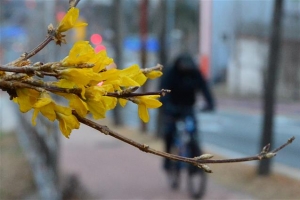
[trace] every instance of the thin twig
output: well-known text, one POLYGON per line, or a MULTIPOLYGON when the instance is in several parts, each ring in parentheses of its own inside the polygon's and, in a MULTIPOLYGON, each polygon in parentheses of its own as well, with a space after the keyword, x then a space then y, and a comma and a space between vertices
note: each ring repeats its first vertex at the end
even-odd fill
POLYGON ((22 83, 17 81, 8 81, 0 80, 0 88, 3 89, 11 89, 26 88, 33 89, 40 92, 44 91, 46 90, 40 87, 37 87, 26 83, 22 83))
POLYGON ((74 7, 76 7, 80 0, 69 0, 69 8, 74 7))
POLYGON ((109 135, 128 144, 133 146, 145 152, 172 159, 184 162, 192 163, 192 164, 196 162, 193 159, 179 156, 160 151, 150 148, 149 146, 145 144, 141 144, 133 140, 123 136, 111 130, 106 126, 103 126, 92 121, 88 119, 80 117, 74 110, 73 113, 75 117, 82 123, 103 133, 106 135, 109 135))
POLYGON ((148 73, 155 70, 162 71, 163 67, 161 64, 157 64, 156 66, 148 68, 141 69, 142 72, 144 73, 148 73))
POLYGON ((295 137, 294 136, 288 140, 284 145, 282 145, 276 149, 272 151, 272 153, 276 153, 282 149, 284 148, 295 140, 295 137))
MULTIPOLYGON (((246 157, 242 158, 226 159, 214 159, 216 160, 211 159, 203 160, 195 158, 189 158, 175 155, 153 149, 148 146, 149 145, 139 143, 121 135, 111 130, 106 126, 103 126, 92 121, 88 119, 81 117, 74 111, 73 110, 73 115, 82 123, 103 133, 107 135, 109 135, 117 139, 135 147, 145 152, 149 153, 170 159, 178 161, 180 161, 192 164, 200 167, 204 164, 230 163, 241 162, 251 161, 264 159, 268 159, 268 157, 266 156, 262 156, 261 154, 254 156, 246 157)), ((293 136, 292 138, 288 140, 285 144, 282 145, 277 149, 271 152, 275 153, 290 144, 295 138, 293 136)))
POLYGON ((62 88, 54 86, 48 83, 40 82, 42 81, 30 80, 24 80, 20 82, 18 81, 11 81, 1 80, 0 78, 0 88, 3 89, 11 89, 26 88, 33 89, 39 91, 44 91, 46 90, 53 93, 63 93, 74 94, 80 97, 81 97, 81 91, 83 91, 79 88, 62 88))
POLYGON ((14 80, 18 80, 22 79, 26 77, 28 77, 28 75, 23 73, 19 73, 15 74, 2 76, 0 80, 9 81, 14 80))
POLYGON ((17 73, 21 73, 32 74, 34 72, 34 68, 31 66, 30 65, 26 66, 19 67, 13 66, 8 66, 10 65, 6 66, 8 65, 2 66, 0 64, 0 71, 13 72, 17 73))
POLYGON ((161 90, 156 92, 152 92, 138 93, 126 93, 110 92, 108 93, 104 96, 109 96, 119 98, 125 98, 139 96, 153 95, 157 95, 164 96, 166 92, 167 93, 171 91, 169 90, 163 89, 161 90))
POLYGON ((35 80, 23 80, 22 83, 25 83, 32 86, 41 88, 53 93, 57 92, 62 93, 66 93, 70 94, 71 93, 76 95, 81 96, 82 89, 80 88, 65 88, 57 87, 53 85, 51 85, 51 82, 46 82, 35 80))
MULTIPOLYGON (((30 58, 35 55, 40 51, 53 40, 53 36, 55 35, 55 30, 53 30, 55 29, 51 30, 50 31, 48 27, 48 35, 45 40, 41 43, 35 48, 28 53, 26 53, 24 58, 21 60, 26 60, 30 58)), ((70 6, 72 1, 73 6, 71 7, 76 7, 80 0, 70 0, 70 6)))
POLYGON ((45 40, 32 50, 28 53, 26 53, 24 58, 21 60, 26 60, 30 58, 35 55, 40 51, 48 44, 53 40, 53 38, 50 34, 49 36, 47 36, 45 40))

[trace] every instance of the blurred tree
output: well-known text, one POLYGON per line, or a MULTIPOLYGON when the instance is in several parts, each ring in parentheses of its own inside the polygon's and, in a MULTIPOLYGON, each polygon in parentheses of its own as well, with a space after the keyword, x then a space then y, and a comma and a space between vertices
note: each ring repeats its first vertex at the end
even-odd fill
MULTIPOLYGON (((147 58, 147 49, 146 49, 148 34, 148 0, 142 0, 140 6, 140 32, 141 48, 140 52, 141 68, 146 68, 147 58)), ((147 124, 141 121, 141 130, 142 132, 146 132, 147 130, 147 124)), ((146 83, 142 89, 142 92, 146 92, 147 90, 146 83)))
MULTIPOLYGON (((191 0, 187 1, 177 0, 175 6, 175 28, 181 30, 183 33, 182 44, 181 51, 188 51, 193 53, 193 54, 197 52, 198 48, 198 44, 197 40, 199 36, 198 32, 199 30, 199 21, 198 23, 199 17, 199 3, 200 2, 191 0)), ((179 53, 181 52, 176 52, 179 53)))
MULTIPOLYGON (((114 10, 112 18, 112 23, 115 34, 114 45, 115 52, 115 56, 114 60, 117 66, 122 67, 121 65, 123 56, 122 52, 123 52, 122 48, 123 34, 124 30, 123 29, 123 4, 121 1, 115 0, 114 1, 113 8, 114 10)), ((122 125, 122 122, 120 110, 120 106, 118 105, 113 111, 113 117, 114 125, 118 126, 122 125)))
MULTIPOLYGON (((264 90, 264 108, 263 129, 261 143, 261 147, 269 143, 272 147, 273 141, 273 136, 274 106, 276 102, 276 88, 277 84, 279 63, 280 53, 281 31, 282 27, 283 0, 275 0, 274 5, 273 17, 271 35, 270 39, 268 67, 264 90)), ((271 170, 271 161, 271 159, 263 160, 260 163, 259 161, 258 172, 259 175, 269 175, 271 170)))

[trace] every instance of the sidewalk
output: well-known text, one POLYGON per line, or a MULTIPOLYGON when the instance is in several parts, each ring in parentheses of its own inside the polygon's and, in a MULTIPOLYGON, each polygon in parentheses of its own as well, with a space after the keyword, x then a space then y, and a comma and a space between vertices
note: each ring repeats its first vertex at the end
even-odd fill
MULTIPOLYGON (((70 139, 62 138, 61 153, 61 169, 64 174, 76 174, 79 178, 82 184, 95 199, 189 199, 186 187, 186 182, 183 178, 179 192, 169 189, 165 175, 161 167, 162 159, 154 155, 144 153, 137 149, 119 141, 109 136, 104 135, 82 124, 80 129, 72 132, 70 139)), ((253 199, 252 197, 217 184, 211 179, 209 179, 207 194, 204 199, 253 199)), ((112 129, 142 143, 146 143, 153 148, 158 149, 162 149, 162 142, 144 134, 139 134, 134 130, 126 128, 114 128, 112 129)))

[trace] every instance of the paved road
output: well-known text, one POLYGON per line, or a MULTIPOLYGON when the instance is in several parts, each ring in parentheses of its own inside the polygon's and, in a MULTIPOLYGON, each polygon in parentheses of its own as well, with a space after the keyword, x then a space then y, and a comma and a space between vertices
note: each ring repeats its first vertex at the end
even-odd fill
MULTIPOLYGON (((206 114, 202 113, 198 116, 200 123, 200 129, 202 133, 201 138, 203 142, 217 146, 244 155, 254 155, 260 152, 261 129, 262 117, 256 114, 250 114, 232 111, 221 111, 211 114, 206 114)), ((278 116, 275 121, 274 134, 275 141, 272 149, 276 148, 285 142, 294 135, 297 139, 293 143, 293 144, 282 150, 274 159, 275 163, 280 163, 289 166, 300 169, 300 119, 295 119, 284 116, 278 116)))
MULTIPOLYGON (((182 177, 181 188, 177 191, 171 190, 168 186, 166 176, 162 169, 162 158, 150 154, 146 154, 139 150, 106 135, 102 134, 82 124, 79 130, 74 130, 70 139, 62 138, 61 143, 61 148, 60 165, 63 174, 73 174, 77 175, 82 184, 90 193, 94 199, 126 199, 130 200, 135 199, 159 200, 168 199, 189 199, 185 176, 182 177)), ((208 181, 207 193, 204 199, 222 199, 226 200, 233 199, 256 199, 249 195, 217 183, 210 177, 208 181)), ((113 129, 127 137, 142 141, 154 148, 159 149, 163 148, 160 141, 152 138, 142 138, 143 135, 137 133, 132 129, 127 129, 125 127, 118 129, 113 129)))
MULTIPOLYGON (((254 155, 260 152, 261 148, 260 146, 262 117, 256 109, 251 110, 227 109, 218 109, 220 110, 211 114, 202 113, 197 116, 199 120, 199 129, 202 133, 201 138, 205 145, 206 144, 221 147, 219 150, 229 150, 226 152, 232 152, 236 155, 226 155, 229 156, 245 156, 254 155)), ((274 162, 282 164, 291 167, 300 169, 300 118, 290 117, 287 115, 278 115, 275 120, 274 136, 275 140, 272 149, 276 148, 287 141, 291 137, 295 135, 296 139, 293 144, 284 149, 274 158, 274 162)), ((124 118, 124 123, 130 126, 140 126, 138 118, 136 105, 128 104, 126 108, 121 111, 124 118)), ((150 122, 148 125, 149 131, 155 131, 155 113, 152 111, 150 122)))

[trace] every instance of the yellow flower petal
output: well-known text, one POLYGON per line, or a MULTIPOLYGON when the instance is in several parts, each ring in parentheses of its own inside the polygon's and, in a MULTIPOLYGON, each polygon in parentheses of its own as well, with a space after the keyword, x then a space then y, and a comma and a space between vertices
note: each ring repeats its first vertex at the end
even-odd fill
MULTIPOLYGON (((81 97, 83 98, 85 97, 84 93, 85 95, 85 86, 83 85, 78 85, 77 87, 76 83, 75 83, 72 81, 64 79, 61 79, 57 82, 53 84, 57 86, 58 86, 58 87, 70 89, 75 88, 80 88, 81 90, 81 97)), ((61 94, 59 93, 55 93, 59 95, 61 94)))
POLYGON ((36 119, 39 113, 39 110, 37 109, 35 109, 33 113, 32 120, 32 125, 35 126, 36 124, 36 119))
POLYGON ((158 78, 158 77, 162 76, 163 73, 160 71, 152 71, 150 72, 145 74, 147 78, 152 79, 158 78))
POLYGON ((76 95, 72 94, 58 93, 60 95, 64 97, 69 100, 69 106, 77 112, 79 116, 84 117, 87 115, 88 109, 88 108, 85 102, 82 100, 76 95))
POLYGON ((48 120, 53 121, 56 119, 56 115, 54 110, 55 104, 53 103, 51 103, 47 105, 40 109, 40 113, 41 112, 43 116, 45 116, 48 120))
POLYGON ((62 78, 73 82, 77 84, 85 86, 86 85, 90 82, 93 81, 100 82, 102 79, 100 74, 96 73, 91 69, 85 69, 87 68, 82 69, 72 68, 68 68, 59 72, 60 78, 62 78))
POLYGON ((57 113, 57 119, 59 122, 59 126, 60 130, 63 134, 65 137, 69 138, 69 134, 70 135, 72 130, 74 129, 78 129, 80 127, 80 123, 78 121, 76 117, 71 114, 72 115, 66 115, 62 113, 57 113))
POLYGON ((36 125, 36 119, 39 113, 40 112, 41 112, 43 116, 47 118, 48 120, 53 121, 56 119, 56 115, 54 109, 55 105, 52 101, 51 103, 39 108, 35 108, 35 109, 33 113, 32 120, 32 124, 35 125, 36 125))
POLYGON ((47 118, 48 120, 53 121, 56 119, 56 115, 54 111, 56 103, 55 105, 55 103, 51 98, 49 94, 45 92, 44 92, 42 93, 41 93, 39 98, 37 102, 33 105, 34 110, 35 108, 32 118, 32 124, 36 125, 36 121, 35 120, 39 112, 41 112, 43 116, 47 118))
POLYGON ((98 52, 90 62, 94 64, 95 66, 93 68, 94 72, 98 73, 99 72, 104 69, 105 69, 105 67, 113 63, 113 59, 107 56, 107 54, 105 50, 98 52))
POLYGON ((94 119, 106 118, 105 117, 106 111, 112 109, 116 106, 117 100, 117 99, 113 97, 103 96, 104 95, 107 93, 107 89, 109 90, 113 87, 109 86, 104 86, 98 87, 100 86, 91 86, 93 87, 88 87, 86 90, 85 97, 86 97, 85 101, 87 105, 88 109, 92 114, 94 119))
POLYGON ((79 14, 79 9, 74 7, 73 7, 70 9, 69 10, 60 23, 57 29, 58 32, 64 32, 74 27, 86 26, 88 24, 86 23, 78 23, 77 21, 79 14))
POLYGON ((129 100, 125 99, 119 98, 121 99, 118 99, 121 106, 124 107, 125 107, 128 101, 129 100))
POLYGON ((122 77, 121 77, 120 81, 121 79, 120 85, 126 87, 136 86, 140 86, 137 82, 130 78, 126 76, 122 77))
POLYGON ((161 97, 158 95, 149 95, 147 96, 143 96, 139 97, 143 104, 144 104, 148 107, 146 108, 157 108, 161 106, 162 104, 159 100, 155 99, 161 97))
POLYGON ((23 88, 21 89, 17 89, 16 92, 18 97, 14 100, 19 104, 20 108, 19 108, 21 112, 26 113, 24 112, 28 112, 31 109, 38 99, 40 95, 40 93, 35 90, 23 88))
POLYGON ((47 97, 39 98, 37 102, 35 103, 33 107, 36 108, 41 108, 51 103, 52 102, 52 98, 51 100, 50 95, 47 99, 47 97))
POLYGON ((103 104, 101 103, 103 102, 91 100, 87 100, 86 102, 89 110, 92 114, 94 119, 98 119, 105 118, 106 110, 103 104))
POLYGON ((139 67, 138 65, 133 65, 120 71, 120 76, 124 76, 128 77, 137 82, 140 86, 144 84, 146 82, 147 78, 142 72, 139 67))
POLYGON ((70 134, 73 129, 78 129, 80 125, 80 124, 77 119, 73 114, 72 116, 72 112, 71 108, 66 107, 58 105, 55 106, 55 111, 57 118, 57 119, 59 122, 59 127, 64 136, 68 138, 70 134))
POLYGON ((142 120, 143 122, 147 123, 149 120, 149 114, 147 108, 144 104, 139 104, 138 107, 138 112, 139 116, 142 120))
POLYGON ((63 66, 69 66, 76 65, 84 63, 89 63, 94 64, 91 62, 89 62, 92 58, 93 60, 96 55, 93 48, 92 47, 89 43, 88 41, 79 41, 75 43, 71 49, 68 56, 67 57, 63 59, 62 64, 63 62, 63 66))

